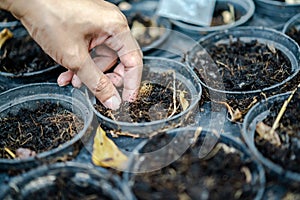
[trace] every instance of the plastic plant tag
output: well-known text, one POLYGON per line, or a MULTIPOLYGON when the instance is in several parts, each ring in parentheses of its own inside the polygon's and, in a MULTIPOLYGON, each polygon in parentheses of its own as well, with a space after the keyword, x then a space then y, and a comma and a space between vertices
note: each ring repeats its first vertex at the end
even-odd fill
POLYGON ((215 6, 215 1, 217 0, 160 0, 157 10, 157 15, 165 17, 176 20, 181 20, 181 21, 197 25, 204 26, 210 26, 215 6))

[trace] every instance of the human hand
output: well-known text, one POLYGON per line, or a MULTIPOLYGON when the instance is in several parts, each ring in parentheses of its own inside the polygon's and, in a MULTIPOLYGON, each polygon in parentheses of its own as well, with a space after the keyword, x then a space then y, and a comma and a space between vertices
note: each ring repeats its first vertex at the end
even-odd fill
POLYGON ((58 63, 69 69, 58 78, 59 85, 65 85, 72 81, 74 86, 79 86, 82 81, 106 107, 113 109, 117 109, 121 102, 121 98, 114 86, 124 85, 122 97, 124 101, 133 101, 136 97, 140 85, 142 70, 142 53, 137 43, 131 33, 126 19, 116 6, 103 0, 47 0, 43 1, 37 0, 5 0, 0 3, 1 8, 11 11, 22 23, 31 35, 43 49, 47 53, 58 63), (116 63, 118 56, 120 59, 120 64, 115 68, 114 73, 106 75, 103 73, 112 67, 116 63), (93 60, 89 52, 95 48, 96 55, 93 60))

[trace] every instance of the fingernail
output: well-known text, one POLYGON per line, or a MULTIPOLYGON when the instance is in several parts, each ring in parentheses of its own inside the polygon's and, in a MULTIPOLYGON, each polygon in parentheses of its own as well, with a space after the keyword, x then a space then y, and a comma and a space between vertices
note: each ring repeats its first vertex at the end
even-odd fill
POLYGON ((108 108, 113 109, 111 110, 116 110, 120 107, 121 101, 118 97, 114 96, 113 96, 107 100, 103 103, 105 107, 106 106, 108 108))
POLYGON ((63 86, 67 85, 66 80, 63 78, 58 78, 57 82, 59 86, 63 86))

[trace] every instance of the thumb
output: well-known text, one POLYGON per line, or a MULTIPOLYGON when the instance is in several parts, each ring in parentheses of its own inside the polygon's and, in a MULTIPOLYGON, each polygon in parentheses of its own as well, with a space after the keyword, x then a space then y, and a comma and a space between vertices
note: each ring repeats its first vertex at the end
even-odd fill
POLYGON ((80 79, 89 89, 102 104, 108 108, 115 110, 118 109, 121 103, 121 98, 118 92, 109 78, 105 75, 103 73, 97 66, 88 53, 85 60, 75 73, 80 79))

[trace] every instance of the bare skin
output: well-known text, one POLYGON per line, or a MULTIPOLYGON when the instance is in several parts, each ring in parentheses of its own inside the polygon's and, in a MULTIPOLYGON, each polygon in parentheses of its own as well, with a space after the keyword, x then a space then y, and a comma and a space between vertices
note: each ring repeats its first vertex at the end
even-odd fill
POLYGON ((116 6, 108 2, 101 0, 27 0, 0 0, 0 8, 10 11, 16 17, 21 21, 30 34, 46 53, 50 55, 55 61, 69 70, 58 77, 58 85, 63 86, 71 83, 76 87, 80 86, 82 81, 104 105, 112 109, 117 109, 122 101, 132 101, 136 98, 141 79, 143 65, 142 60, 142 54, 139 46, 134 38, 131 34, 126 19, 116 6), (108 70, 116 63, 119 58, 120 62, 113 72, 109 74, 103 74, 108 70), (123 93, 121 98, 115 87, 123 86, 123 93), (93 48, 93 55, 92 57, 90 53, 93 48))

